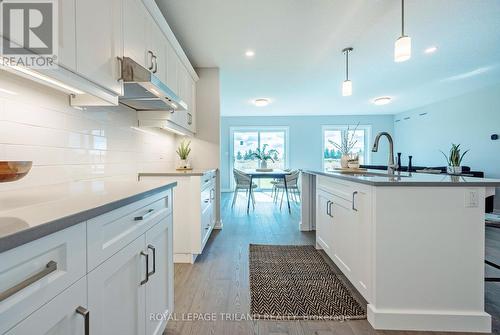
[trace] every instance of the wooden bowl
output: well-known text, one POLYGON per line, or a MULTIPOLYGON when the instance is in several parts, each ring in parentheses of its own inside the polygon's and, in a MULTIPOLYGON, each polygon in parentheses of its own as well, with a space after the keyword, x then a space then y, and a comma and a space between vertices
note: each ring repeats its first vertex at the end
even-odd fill
POLYGON ((30 170, 32 166, 32 161, 0 161, 0 182, 8 182, 15 181, 21 179, 27 175, 30 170))

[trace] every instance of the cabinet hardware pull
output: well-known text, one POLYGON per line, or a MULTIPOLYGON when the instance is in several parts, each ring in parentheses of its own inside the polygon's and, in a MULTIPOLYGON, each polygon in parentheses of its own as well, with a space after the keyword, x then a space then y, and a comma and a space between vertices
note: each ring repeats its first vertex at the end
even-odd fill
POLYGON ((154 68, 152 72, 155 73, 156 73, 158 68, 157 63, 157 56, 155 55, 153 55, 154 64, 154 68))
POLYGON ((153 66, 153 61, 154 53, 150 50, 147 51, 148 55, 150 55, 150 67, 149 65, 148 70, 153 70, 154 64, 153 66))
POLYGON ((145 251, 141 251, 140 254, 146 258, 146 270, 145 275, 146 273, 146 278, 140 282, 140 285, 143 285, 149 281, 149 254, 144 252, 145 251))
POLYGON ((329 200, 327 202, 326 209, 326 213, 328 216, 332 216, 330 214, 330 205, 331 201, 329 200))
POLYGON ((153 270, 147 274, 149 275, 147 276, 152 276, 156 271, 156 250, 154 246, 150 244, 148 245, 148 249, 149 249, 153 251, 153 270))
POLYGON ((90 316, 90 312, 85 308, 81 306, 80 306, 76 308, 76 313, 83 316, 84 318, 84 333, 85 335, 89 335, 90 333, 90 319, 89 321, 90 316))
POLYGON ((210 199, 211 198, 208 198, 204 200, 205 203, 209 203, 210 199))
POLYGON ((354 211, 358 211, 358 210, 355 206, 355 196, 359 193, 356 191, 354 191, 352 195, 352 208, 354 211))
POLYGON ((148 217, 152 215, 155 209, 149 209, 146 214, 134 218, 135 221, 140 221, 144 220, 148 217))
POLYGON ((50 260, 46 265, 44 269, 10 288, 0 293, 0 302, 8 298, 22 290, 32 284, 53 272, 57 270, 57 262, 50 260))
POLYGON ((188 117, 188 125, 191 125, 192 123, 192 114, 191 113, 187 113, 188 117))

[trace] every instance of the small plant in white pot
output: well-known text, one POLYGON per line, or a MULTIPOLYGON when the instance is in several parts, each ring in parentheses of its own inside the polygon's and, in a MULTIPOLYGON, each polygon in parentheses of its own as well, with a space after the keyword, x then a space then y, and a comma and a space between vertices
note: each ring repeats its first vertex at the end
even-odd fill
POLYGON ((356 131, 359 125, 359 122, 355 128, 351 131, 348 125, 347 131, 341 136, 341 141, 340 145, 332 140, 327 140, 338 150, 339 150, 342 155, 341 158, 341 168, 348 168, 350 163, 354 168, 355 166, 359 167, 359 159, 358 155, 353 155, 352 151, 357 142, 355 138, 356 131))
POLYGON ((180 160, 178 168, 181 169, 190 169, 190 164, 188 160, 189 155, 191 151, 190 145, 192 141, 188 141, 182 140, 176 152, 178 155, 180 160))
POLYGON ((259 161, 259 168, 262 169, 267 169, 267 161, 270 160, 274 163, 276 161, 273 159, 273 155, 277 155, 279 154, 277 150, 273 149, 271 149, 266 152, 266 150, 268 146, 268 144, 264 144, 261 151, 260 147, 256 149, 256 151, 252 153, 250 157, 253 159, 258 159, 259 161))
POLYGON ((446 155, 442 150, 441 152, 444 156, 446 159, 448 164, 447 168, 447 172, 448 174, 457 175, 462 173, 462 168, 461 164, 464 157, 469 151, 470 150, 467 150, 462 153, 461 154, 460 144, 456 145, 457 144, 452 144, 452 146, 449 152, 449 155, 446 155))

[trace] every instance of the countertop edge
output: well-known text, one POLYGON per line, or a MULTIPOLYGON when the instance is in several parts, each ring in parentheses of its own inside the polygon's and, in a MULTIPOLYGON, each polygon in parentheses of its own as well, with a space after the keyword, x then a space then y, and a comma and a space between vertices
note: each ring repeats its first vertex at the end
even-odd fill
POLYGON ((138 201, 167 190, 177 186, 177 182, 172 182, 167 184, 108 203, 67 216, 41 224, 37 226, 25 229, 6 236, 0 237, 0 253, 4 252, 17 247, 65 229, 88 220, 138 201))
POLYGON ((464 182, 462 183, 452 182, 416 181, 403 181, 397 182, 377 181, 373 181, 355 178, 347 175, 335 174, 327 173, 318 171, 304 170, 303 173, 315 175, 319 175, 343 180, 358 183, 372 186, 389 187, 500 187, 500 182, 464 182))
POLYGON ((176 176, 183 176, 187 177, 192 176, 202 176, 206 173, 210 172, 214 172, 218 170, 217 168, 214 168, 210 169, 202 170, 205 172, 190 172, 186 171, 186 172, 182 171, 174 172, 175 171, 167 172, 146 172, 138 173, 138 177, 147 177, 176 176))

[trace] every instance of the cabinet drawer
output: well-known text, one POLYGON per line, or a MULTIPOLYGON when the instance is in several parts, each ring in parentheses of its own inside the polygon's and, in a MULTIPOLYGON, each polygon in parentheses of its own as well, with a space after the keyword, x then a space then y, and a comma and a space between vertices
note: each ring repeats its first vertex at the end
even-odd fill
POLYGON ((88 243, 87 254, 88 263, 87 267, 89 272, 142 234, 152 226, 160 215, 164 215, 171 212, 171 191, 169 190, 110 212, 88 221, 87 226, 87 239, 88 243))
POLYGON ((34 334, 41 335, 57 334, 78 335, 85 335, 85 320, 83 315, 77 313, 77 308, 81 307, 86 308, 87 304, 87 285, 86 278, 82 278, 55 298, 17 325, 4 335, 30 335, 34 334))
POLYGON ((203 189, 215 182, 216 175, 215 171, 209 171, 211 172, 206 172, 201 178, 201 189, 203 189))
POLYGON ((0 291, 2 295, 0 299, 0 333, 2 334, 32 313, 85 275, 85 222, 71 227, 0 254, 0 291))

